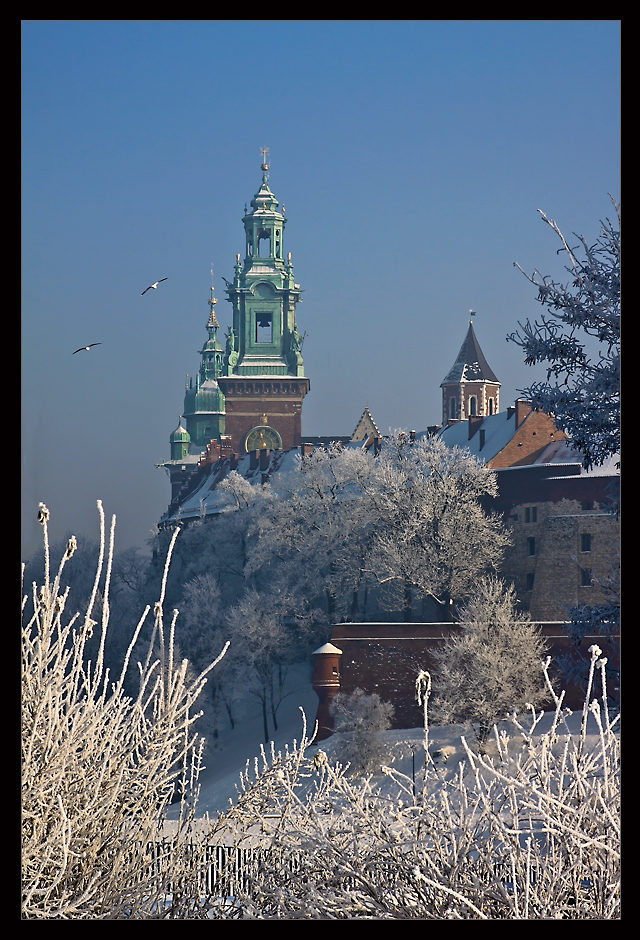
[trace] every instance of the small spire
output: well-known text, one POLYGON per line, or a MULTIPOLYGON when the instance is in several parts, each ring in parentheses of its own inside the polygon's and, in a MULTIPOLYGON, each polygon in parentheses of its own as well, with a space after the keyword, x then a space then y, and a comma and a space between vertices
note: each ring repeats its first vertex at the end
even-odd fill
POLYGON ((215 298, 214 293, 213 264, 211 266, 211 295, 208 301, 211 309, 208 327, 213 327, 217 329, 219 326, 215 312, 215 304, 217 304, 217 298, 215 298))
POLYGON ((263 172, 263 184, 266 184, 268 180, 268 174, 269 168, 268 157, 270 152, 269 148, 263 147, 260 151, 262 157, 262 161, 261 168, 263 172))
POLYGON ((469 314, 469 321, 470 325, 472 323, 472 319, 476 314, 476 312, 472 309, 470 309, 469 314))

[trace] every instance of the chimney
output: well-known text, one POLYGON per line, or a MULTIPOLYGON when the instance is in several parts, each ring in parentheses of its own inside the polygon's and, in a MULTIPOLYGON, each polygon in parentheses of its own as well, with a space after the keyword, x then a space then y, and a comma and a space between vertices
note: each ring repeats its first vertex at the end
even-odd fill
POLYGON ((249 455, 250 457, 250 465, 249 469, 253 470, 257 469, 259 462, 259 450, 252 450, 249 455))
POLYGON ((232 437, 228 435, 222 435, 220 441, 220 457, 224 459, 230 457, 232 453, 232 437))
POLYGON ((303 443, 301 446, 301 456, 304 457, 309 456, 313 454, 313 444, 309 443, 303 443))
POLYGON ((213 439, 207 444, 206 461, 208 464, 217 462, 220 456, 220 446, 217 440, 213 439))
POLYGON ((483 422, 484 418, 481 416, 470 416, 468 419, 468 440, 471 440, 480 426, 483 422))
POLYGON ((532 411, 532 405, 530 401, 518 399, 515 403, 516 425, 516 429, 519 428, 524 421, 532 411))
POLYGON ((264 448, 259 451, 259 465, 261 471, 265 471, 268 469, 270 452, 267 448, 264 448))

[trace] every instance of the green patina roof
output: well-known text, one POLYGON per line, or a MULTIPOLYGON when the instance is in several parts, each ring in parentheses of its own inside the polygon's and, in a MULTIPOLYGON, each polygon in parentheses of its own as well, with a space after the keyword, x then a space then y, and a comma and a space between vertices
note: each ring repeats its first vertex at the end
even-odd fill
POLYGON ((190 442, 190 437, 189 433, 186 428, 182 427, 181 419, 180 424, 172 433, 170 437, 170 443, 190 442))

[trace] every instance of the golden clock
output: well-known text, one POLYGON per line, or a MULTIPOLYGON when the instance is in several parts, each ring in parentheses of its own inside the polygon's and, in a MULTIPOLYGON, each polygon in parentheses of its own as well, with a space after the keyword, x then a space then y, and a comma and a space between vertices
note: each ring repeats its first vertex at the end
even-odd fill
POLYGON ((278 449, 282 449, 282 439, 276 430, 267 425, 262 425, 253 428, 247 435, 245 439, 245 448, 247 453, 255 450, 266 449, 271 450, 278 449))

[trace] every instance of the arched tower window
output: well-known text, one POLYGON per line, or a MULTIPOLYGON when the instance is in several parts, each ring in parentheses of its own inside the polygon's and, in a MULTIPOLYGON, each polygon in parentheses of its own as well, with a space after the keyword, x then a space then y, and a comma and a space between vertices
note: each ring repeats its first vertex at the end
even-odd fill
POLYGON ((456 415, 456 401, 455 397, 450 397, 450 404, 449 415, 450 419, 455 419, 456 415))
POLYGON ((477 416, 477 400, 476 396, 471 396, 469 400, 469 416, 477 416))
POLYGON ((488 400, 488 414, 493 416, 494 412, 494 399, 490 397, 488 400))
POLYGON ((267 229, 260 229, 258 233, 258 257, 267 258, 271 256, 271 232, 267 229))

